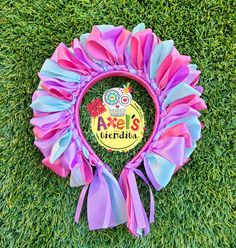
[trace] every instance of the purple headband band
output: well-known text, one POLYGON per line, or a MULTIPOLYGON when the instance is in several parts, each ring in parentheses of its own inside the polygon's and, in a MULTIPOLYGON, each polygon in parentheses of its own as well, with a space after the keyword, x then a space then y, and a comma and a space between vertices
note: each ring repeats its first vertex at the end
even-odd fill
POLYGON ((90 230, 112 227, 125 223, 132 234, 136 236, 140 236, 148 234, 150 230, 150 225, 154 220, 154 200, 151 185, 158 191, 167 185, 174 174, 188 161, 191 154, 196 147, 196 143, 201 137, 201 130, 203 126, 198 119, 200 115, 199 111, 206 108, 205 102, 200 98, 203 88, 197 85, 200 73, 197 69, 196 65, 190 64, 190 57, 181 55, 174 46, 172 41, 162 41, 149 29, 145 29, 145 25, 141 23, 130 32, 121 26, 104 25, 94 26, 90 34, 81 35, 80 40, 75 38, 70 49, 62 43, 58 46, 51 58, 46 60, 39 74, 40 82, 38 89, 34 93, 31 106, 34 114, 31 123, 34 127, 35 143, 44 156, 42 163, 56 174, 65 178, 70 174, 70 187, 77 187, 83 186, 77 206, 74 220, 78 222, 85 197, 88 191, 87 202, 87 217, 90 230), (155 120, 152 134, 141 150, 123 168, 118 180, 113 176, 111 168, 103 163, 87 142, 80 127, 80 107, 84 96, 91 87, 103 79, 110 77, 124 77, 132 79, 144 87, 152 98, 155 108, 155 120), (148 217, 141 200, 136 181, 137 176, 141 178, 149 188, 150 194, 150 212, 148 217), (144 164, 145 174, 138 168, 144 164))

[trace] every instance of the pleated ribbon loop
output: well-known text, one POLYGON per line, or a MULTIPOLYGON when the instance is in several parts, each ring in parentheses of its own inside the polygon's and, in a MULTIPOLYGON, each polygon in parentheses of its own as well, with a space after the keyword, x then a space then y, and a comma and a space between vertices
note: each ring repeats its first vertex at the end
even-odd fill
POLYGON ((158 191, 164 187, 168 184, 177 166, 181 166, 185 160, 185 143, 186 137, 179 137, 173 136, 167 138, 159 139, 155 142, 151 144, 147 152, 142 155, 146 172, 148 177, 150 181, 154 187, 158 191))
MULTIPOLYGON (((90 185, 88 194, 87 205, 87 214, 89 226, 89 230, 94 230, 104 228, 113 227, 126 222, 127 218, 125 204, 125 200, 123 194, 117 181, 113 175, 108 170, 106 165, 101 162, 96 165, 97 168, 93 180, 90 185)), ((86 193, 88 189, 88 185, 83 187, 78 203, 75 216, 75 221, 78 222, 83 203, 86 193)))
POLYGON ((175 47, 173 40, 161 41, 150 28, 146 29, 144 23, 140 23, 130 32, 122 26, 116 27, 112 25, 95 25, 90 33, 82 34, 79 39, 74 39, 69 49, 65 44, 61 43, 50 58, 45 61, 39 73, 40 83, 32 98, 33 117, 30 122, 34 126, 35 144, 44 156, 42 163, 56 174, 62 177, 67 177, 70 172, 70 187, 83 187, 78 202, 75 214, 75 221, 78 223, 84 200, 87 194, 87 216, 90 230, 113 227, 120 224, 125 223, 132 234, 138 237, 149 233, 151 224, 154 220, 154 200, 150 185, 152 184, 156 190, 160 190, 168 184, 173 174, 185 164, 196 147, 196 143, 201 137, 202 124, 198 119, 200 115, 199 110, 206 109, 206 103, 200 98, 204 88, 197 85, 200 73, 195 64, 189 64, 191 59, 189 56, 181 55, 175 47), (117 77, 125 77, 137 81, 146 89, 153 101, 155 108, 155 120, 153 133, 142 149, 123 169, 118 182, 113 175, 111 168, 100 160, 86 140, 80 125, 80 113, 84 95, 94 85, 104 79, 112 76, 117 77), (137 176, 141 178, 148 187, 150 192, 150 212, 148 217, 140 196, 136 180, 137 176), (139 168, 142 162, 144 164, 145 176, 139 168))

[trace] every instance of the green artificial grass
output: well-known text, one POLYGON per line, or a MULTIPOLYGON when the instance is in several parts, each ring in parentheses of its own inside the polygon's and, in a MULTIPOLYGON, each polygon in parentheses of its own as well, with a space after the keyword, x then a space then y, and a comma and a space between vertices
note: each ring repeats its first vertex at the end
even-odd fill
MULTIPOLYGON (((95 0, 91 1, 54 1, 38 0, 32 1, 2 0, 0 12, 1 33, 0 38, 0 136, 1 196, 0 202, 1 212, 0 247, 151 247, 236 247, 235 188, 235 148, 233 144, 235 136, 235 129, 236 33, 236 4, 235 0, 181 1, 176 0, 142 1, 95 0), (151 225, 151 233, 146 237, 138 239, 131 236, 124 225, 115 228, 98 231, 88 231, 85 206, 79 224, 73 223, 74 212, 81 188, 69 188, 69 179, 63 180, 41 165, 42 155, 34 146, 32 128, 29 123, 32 113, 30 107, 31 97, 39 82, 36 74, 40 69, 45 59, 49 57, 61 41, 69 45, 73 38, 90 31, 94 24, 106 24, 123 25, 130 30, 141 21, 149 27, 163 40, 173 39, 178 50, 183 54, 190 55, 202 72, 200 83, 205 89, 203 97, 209 108, 202 113, 201 119, 204 123, 203 139, 199 141, 188 165, 175 175, 167 187, 160 192, 154 192, 156 205, 155 216, 155 223, 151 225)), ((132 157, 134 152, 140 149, 142 143, 126 154, 107 154, 90 135, 88 127, 89 118, 85 108, 85 103, 93 99, 93 90, 99 97, 112 80, 105 80, 93 88, 85 97, 82 109, 82 124, 85 135, 93 147, 118 175, 124 163, 132 157)), ((150 99, 146 101, 147 93, 139 86, 132 82, 132 86, 136 88, 140 95, 139 102, 150 124, 147 129, 147 134, 152 131, 153 111, 150 99)), ((138 179, 142 198, 146 207, 148 203, 148 190, 138 179)), ((122 84, 122 78, 116 82, 122 84)))

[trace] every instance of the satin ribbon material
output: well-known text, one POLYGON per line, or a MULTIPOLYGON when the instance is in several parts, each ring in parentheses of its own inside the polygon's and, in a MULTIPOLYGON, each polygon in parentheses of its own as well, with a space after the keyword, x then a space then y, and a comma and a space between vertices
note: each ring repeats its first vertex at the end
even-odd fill
POLYGON ((69 113, 66 111, 60 111, 60 112, 49 114, 44 115, 42 116, 36 117, 31 119, 30 123, 33 125, 42 129, 45 130, 53 128, 59 124, 64 123, 68 120, 69 120, 69 113))
POLYGON ((153 152, 167 159, 174 164, 181 164, 183 163, 185 148, 185 138, 183 137, 175 137, 173 136, 168 138, 157 140, 159 141, 154 142, 150 149, 153 152))
POLYGON ((168 184, 173 174, 175 169, 175 165, 163 157, 155 153, 147 153, 144 157, 144 163, 147 174, 153 185, 156 189, 157 190, 159 190, 164 187, 168 184))
POLYGON ((51 164, 50 159, 51 158, 47 157, 42 160, 42 164, 43 164, 51 170, 56 174, 61 177, 66 178, 70 172, 70 170, 65 168, 61 165, 60 160, 56 160, 52 163, 51 164))
POLYGON ((86 52, 86 51, 83 46, 79 40, 75 38, 72 43, 72 49, 73 47, 75 57, 79 60, 80 60, 80 63, 84 65, 87 69, 87 71, 89 67, 90 70, 89 71, 94 71, 101 72, 103 71, 101 67, 96 63, 92 61, 86 52))
POLYGON ((127 219, 126 214, 125 201, 124 197, 116 180, 112 174, 104 167, 99 167, 96 172, 93 180, 91 184, 89 189, 87 207, 88 205, 88 217, 89 229, 92 230, 103 228, 112 227, 124 223, 127 219))
POLYGON ((144 69, 145 53, 145 42, 148 41, 148 38, 152 31, 151 29, 146 29, 138 32, 133 35, 132 36, 130 40, 130 60, 133 67, 138 70, 142 70, 144 69))
POLYGON ((29 106, 32 108, 37 111, 37 110, 41 112, 56 112, 70 109, 71 108, 71 104, 67 101, 62 100, 51 96, 43 96, 38 98, 29 106))
MULTIPOLYGON (((190 60, 190 58, 189 56, 177 55, 173 55, 173 49, 172 52, 167 56, 166 57, 158 69, 156 74, 156 78, 155 80, 158 85, 160 89, 165 89, 165 88, 172 78, 173 81, 174 74, 175 75, 179 72, 181 68, 187 66, 190 60)), ((189 72, 189 70, 186 71, 189 72)))
POLYGON ((158 69, 164 60, 171 52, 172 51, 174 42, 171 40, 167 40, 169 41, 164 41, 157 45, 154 49, 150 58, 150 75, 151 79, 154 79, 156 77, 156 73, 158 69))
POLYGON ((81 172, 81 170, 79 166, 77 167, 76 167, 72 169, 71 168, 70 181, 70 187, 77 187, 81 186, 86 185, 86 182, 85 182, 81 172))
POLYGON ((80 45, 77 39, 73 41, 72 47, 76 47, 76 55, 71 53, 67 47, 62 43, 58 46, 52 58, 55 62, 56 62, 62 67, 71 71, 74 71, 84 75, 90 75, 93 71, 90 67, 91 64, 92 64, 93 68, 99 68, 93 63, 89 63, 87 62, 89 61, 83 49, 80 45))
POLYGON ((188 129, 187 125, 183 122, 166 129, 163 132, 160 137, 160 140, 165 140, 169 139, 173 137, 183 137, 185 142, 185 144, 184 142, 185 147, 191 147, 192 143, 192 139, 191 134, 188 129))
POLYGON ((85 184, 89 184, 93 179, 93 171, 91 166, 89 162, 83 155, 81 151, 78 151, 75 158, 75 170, 78 167, 80 170, 81 175, 85 184))
POLYGON ((47 77, 59 79, 68 82, 75 82, 80 83, 81 76, 78 73, 64 69, 57 64, 57 63, 49 59, 48 59, 44 62, 43 66, 40 71, 40 74, 47 77))
POLYGON ((70 187, 77 187, 83 186, 76 209, 75 221, 78 222, 86 194, 88 193, 87 202, 87 215, 90 230, 112 227, 126 222, 129 230, 134 236, 148 235, 150 229, 150 225, 154 220, 154 200, 150 184, 158 191, 167 185, 172 177, 183 165, 189 161, 189 157, 196 147, 196 141, 200 139, 203 126, 198 119, 200 115, 199 110, 206 109, 206 104, 200 97, 203 91, 202 87, 197 85, 200 73, 195 64, 190 64, 190 57, 181 55, 175 47, 173 41, 161 41, 150 29, 146 29, 142 22, 130 32, 122 26, 116 27, 112 25, 100 25, 94 26, 91 32, 80 36, 80 40, 74 39, 70 48, 61 42, 50 59, 46 60, 39 74, 40 83, 32 98, 33 117, 30 122, 34 126, 35 144, 45 157, 42 162, 45 166, 61 177, 67 177, 71 171, 70 180, 70 187), (80 126, 80 108, 84 95, 94 84, 108 77, 125 77, 139 82, 149 93, 154 103, 155 109, 155 119, 154 130, 146 144, 129 163, 125 165, 117 182, 109 166, 103 163, 86 141, 80 126), (137 176, 142 179, 149 189, 150 195, 150 211, 148 217, 140 196, 136 180, 137 176), (147 178, 139 169, 143 162, 147 178))
POLYGON ((167 106, 168 105, 176 100, 180 99, 187 96, 194 94, 198 96, 202 95, 197 91, 195 90, 187 84, 183 83, 182 83, 180 84, 179 84, 171 90, 168 94, 168 95, 163 104, 167 106))
POLYGON ((119 179, 119 183, 121 187, 125 197, 126 201, 126 206, 128 218, 127 225, 131 233, 136 236, 142 236, 144 230, 144 235, 147 235, 150 231, 150 225, 154 220, 154 200, 151 189, 147 180, 141 171, 137 169, 133 168, 126 168, 122 170, 121 175, 119 179), (135 177, 135 173, 141 177, 148 186, 150 191, 150 213, 149 220, 144 208, 139 194, 135 177))
POLYGON ((165 127, 168 128, 169 128, 180 123, 185 123, 187 126, 193 140, 197 140, 201 138, 201 125, 197 117, 195 116, 189 116, 191 117, 181 118, 180 118, 170 123, 165 127))
POLYGON ((52 79, 45 77, 39 73, 39 77, 41 78, 42 82, 40 85, 41 87, 47 91, 50 95, 60 99, 68 101, 72 101, 73 99, 73 92, 79 90, 78 84, 73 82, 66 82, 66 83, 56 79, 52 79))
POLYGON ((92 30, 92 31, 87 41, 87 48, 91 55, 92 54, 95 59, 98 60, 104 61, 112 65, 114 65, 116 61, 119 64, 124 64, 124 50, 127 44, 130 33, 122 27, 120 27, 114 28, 110 30, 110 27, 106 29, 105 30, 100 28, 100 30, 95 26, 92 30))
POLYGON ((68 128, 67 128, 60 130, 53 135, 53 136, 48 139, 35 139, 34 144, 40 150, 44 156, 45 157, 50 157, 52 147, 57 140, 59 139, 67 132, 68 128))
POLYGON ((59 131, 64 129, 68 129, 70 125, 70 121, 68 120, 64 122, 54 126, 49 129, 43 129, 35 126, 33 130, 35 137, 42 140, 46 140, 51 138, 52 137, 59 131))
POLYGON ((62 155, 61 158, 61 163, 63 167, 68 169, 73 170, 75 167, 75 163, 76 161, 74 160, 76 156, 77 150, 77 145, 75 141, 72 141, 69 145, 65 151, 62 155))
POLYGON ((70 143, 72 136, 72 131, 70 130, 66 133, 61 137, 53 144, 50 156, 50 163, 52 163, 53 164, 63 153, 66 150, 70 143))
POLYGON ((167 109, 167 113, 168 113, 175 107, 181 105, 187 106, 192 108, 196 110, 201 110, 206 109, 206 106, 205 101, 198 96, 194 94, 192 94, 175 101, 170 104, 167 109))
MULTIPOLYGON (((196 110, 193 108, 187 106, 179 105, 181 106, 177 106, 174 108, 168 113, 164 111, 163 110, 163 115, 164 115, 161 119, 159 126, 159 130, 163 130, 166 127, 171 124, 171 125, 172 126, 177 124, 181 122, 179 120, 187 118, 196 117, 196 118, 200 116, 200 113, 196 110), (170 123, 174 123, 172 124, 170 123)), ((182 122, 184 122, 183 120, 182 122)))
POLYGON ((40 85, 43 89, 47 90, 48 93, 53 93, 47 89, 53 88, 55 90, 61 90, 66 91, 66 92, 71 94, 75 92, 82 85, 75 82, 68 82, 54 78, 49 77, 42 75, 44 74, 38 73, 38 75, 41 81, 40 85))

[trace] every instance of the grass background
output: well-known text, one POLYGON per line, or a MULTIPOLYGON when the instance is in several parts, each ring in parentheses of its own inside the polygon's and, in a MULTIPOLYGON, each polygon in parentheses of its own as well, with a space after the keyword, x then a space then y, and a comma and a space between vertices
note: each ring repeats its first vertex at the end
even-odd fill
MULTIPOLYGON (((233 143, 235 136, 235 118, 236 44, 236 2, 232 0, 184 1, 170 0, 150 1, 86 0, 82 1, 10 0, 2 0, 0 12, 1 31, 0 36, 0 122, 1 222, 0 247, 236 247, 235 212, 235 161, 233 143), (39 71, 45 59, 49 57, 61 41, 69 45, 73 38, 90 31, 93 24, 106 24, 123 25, 130 30, 140 22, 145 22, 162 40, 173 39, 178 50, 183 54, 191 55, 194 63, 202 70, 201 83, 205 88, 204 97, 209 109, 203 113, 201 118, 205 125, 203 137, 193 155, 191 162, 176 175, 165 189, 155 194, 156 210, 155 214, 156 218, 149 235, 141 239, 131 237, 124 224, 114 229, 89 232, 87 226, 85 208, 78 226, 73 221, 74 212, 80 189, 70 189, 68 180, 61 179, 42 166, 40 162, 43 157, 33 145, 32 127, 28 124, 32 114, 29 107, 32 95, 38 84, 37 71, 39 71)), ((104 159, 111 162, 117 174, 122 165, 120 159, 115 160, 109 155, 104 159)), ((146 190, 143 186, 140 193, 145 196, 146 190)), ((101 91, 108 81, 98 87, 101 91)))

